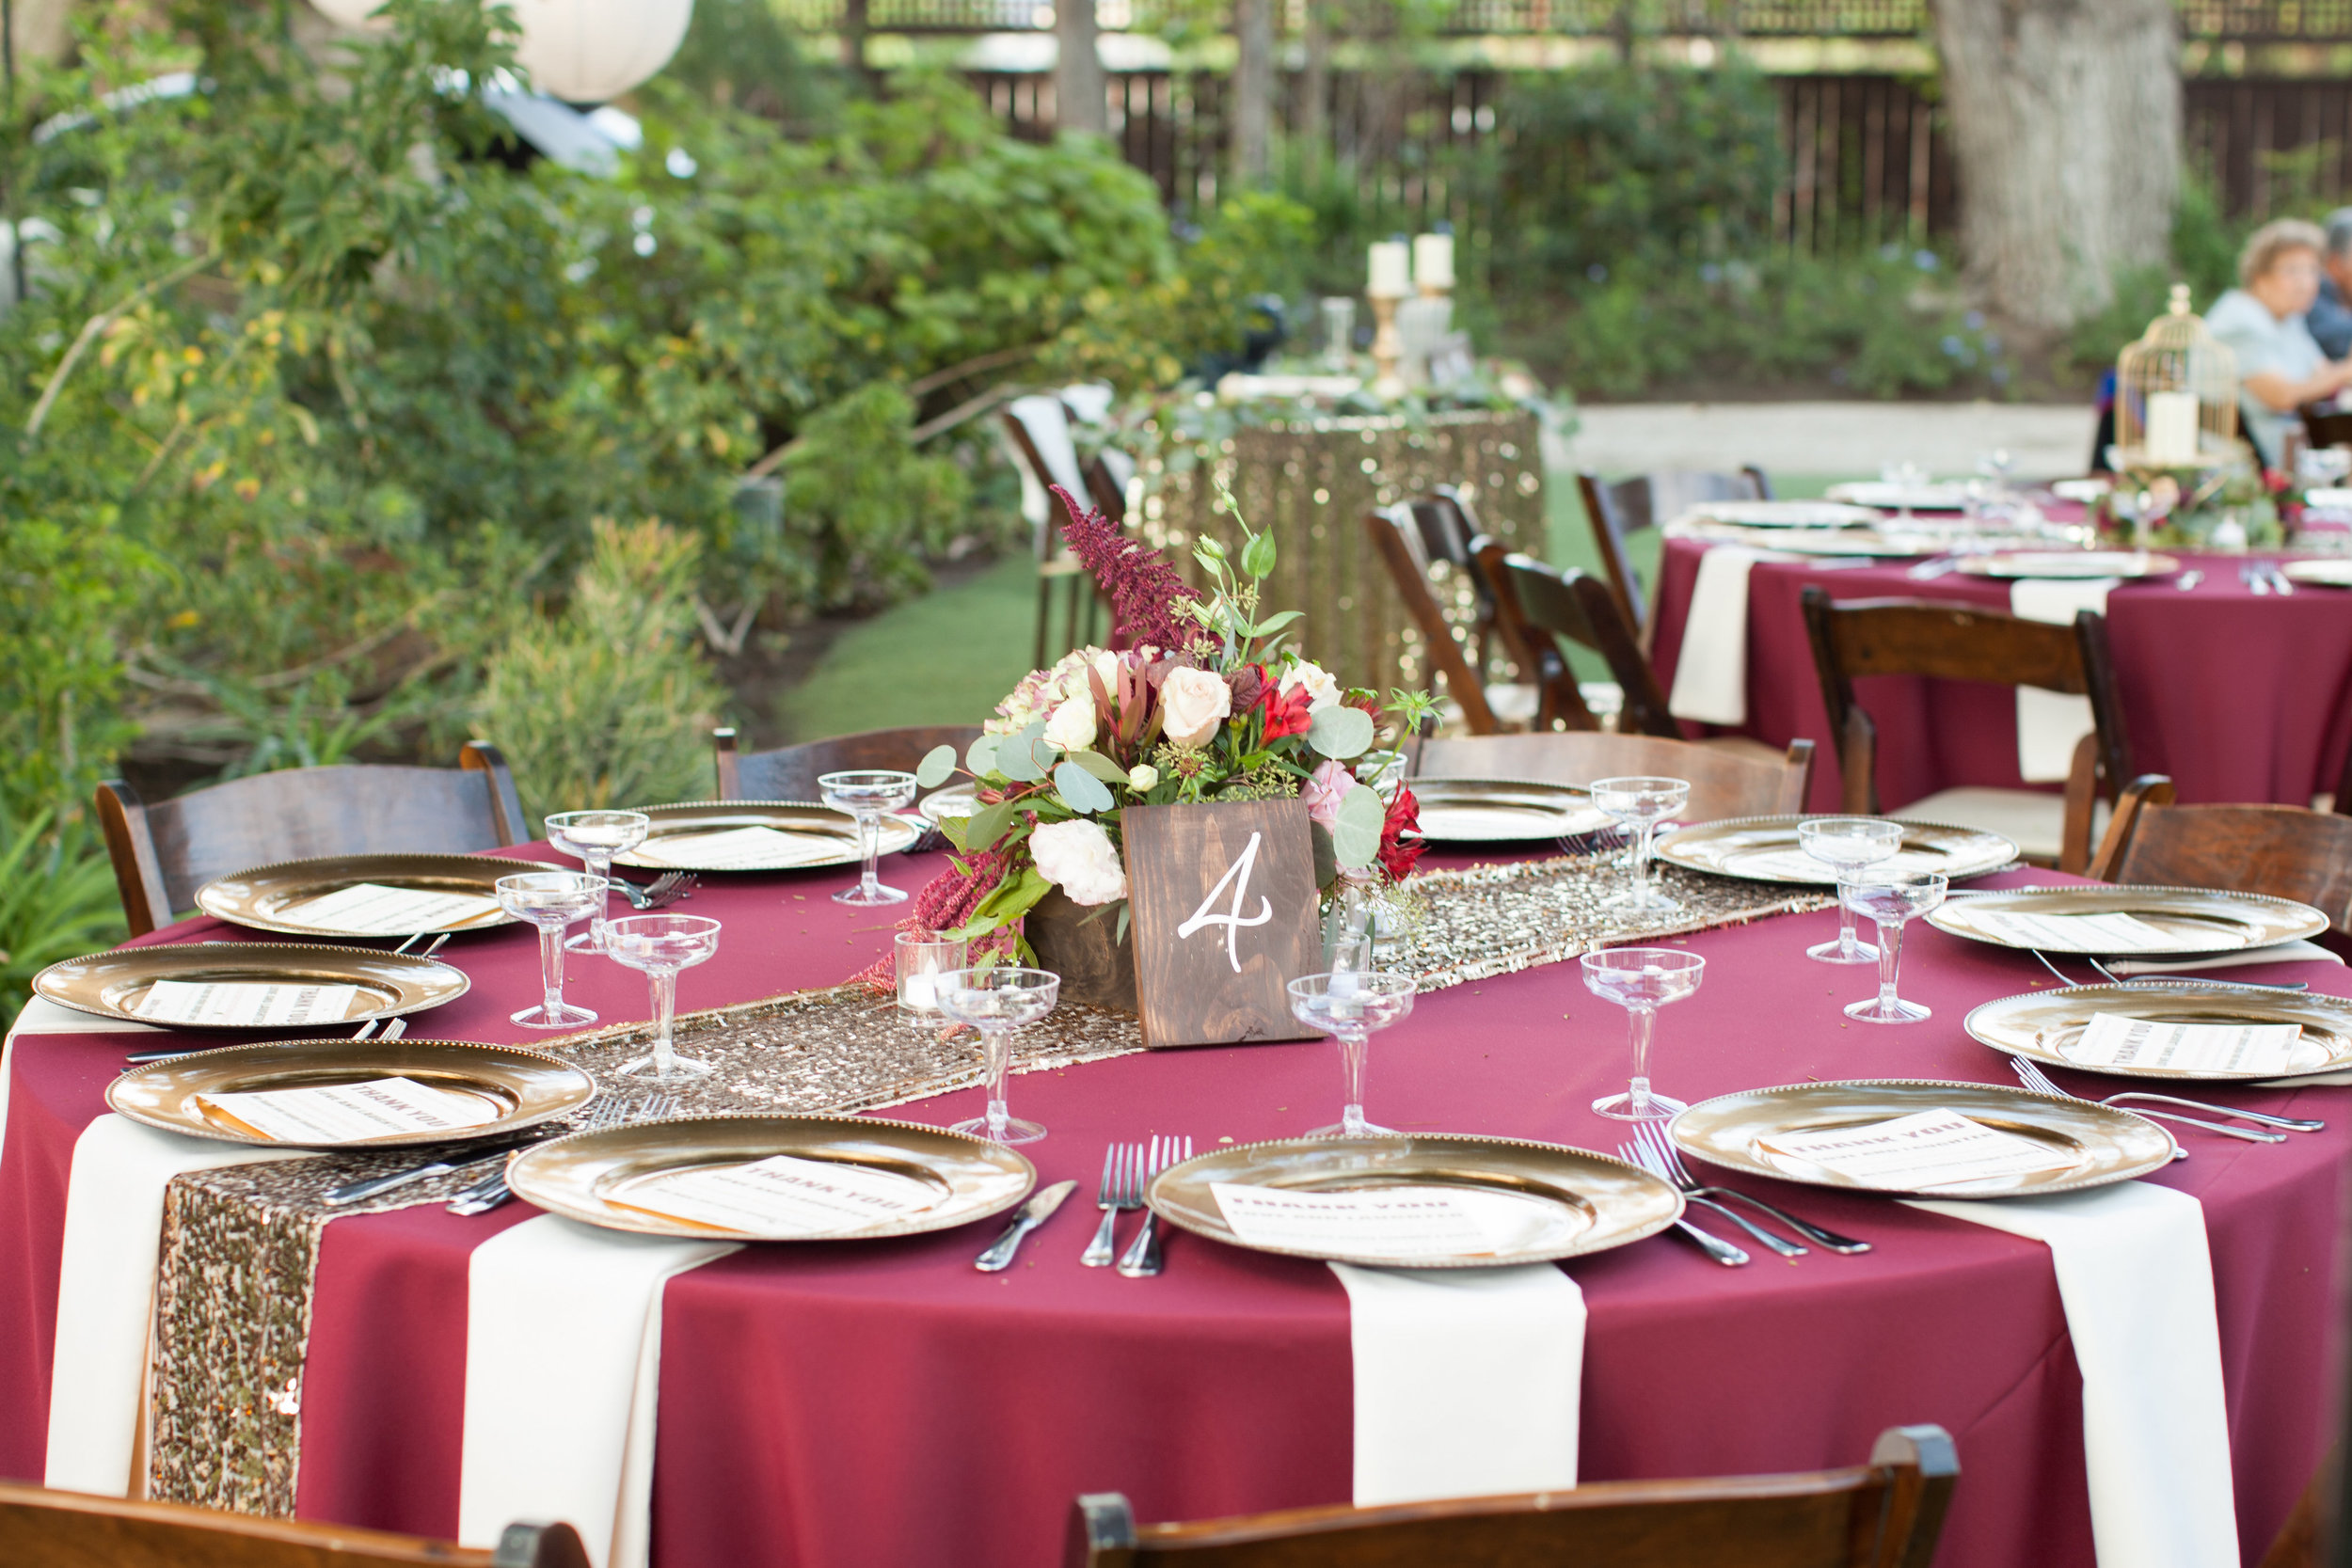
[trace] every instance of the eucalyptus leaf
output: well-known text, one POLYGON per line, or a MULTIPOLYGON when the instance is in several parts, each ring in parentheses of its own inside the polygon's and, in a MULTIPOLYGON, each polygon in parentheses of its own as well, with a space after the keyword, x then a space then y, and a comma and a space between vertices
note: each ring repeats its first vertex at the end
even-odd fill
POLYGON ((1375 738, 1375 727, 1372 717, 1359 709, 1335 704, 1315 713, 1309 734, 1310 744, 1322 755, 1340 760, 1354 758, 1369 749, 1375 738))
POLYGON ((932 788, 945 782, 953 772, 958 758, 953 745, 942 744, 928 752, 918 766, 914 775, 918 788, 932 788))
POLYGON ((985 775, 996 771, 998 748, 1003 736, 993 734, 983 734, 973 742, 966 753, 966 767, 976 775, 985 775))
POLYGON ((1277 548, 1273 535, 1269 532, 1252 536, 1243 550, 1242 568, 1252 577, 1262 578, 1271 574, 1276 563, 1277 548))
POLYGON ((1313 852, 1315 882, 1318 888, 1328 888, 1337 877, 1338 865, 1334 843, 1330 831, 1319 823, 1311 823, 1311 835, 1313 852))
POLYGON ((1068 753, 1067 764, 1075 764, 1096 779, 1112 785, 1124 784, 1129 772, 1109 757, 1091 750, 1082 750, 1068 753))
POLYGON ((1249 632, 1254 637, 1263 638, 1279 630, 1301 617, 1302 611, 1294 610, 1281 611, 1252 626, 1249 632))
POLYGON ((1366 785, 1351 789, 1341 799, 1332 831, 1333 850, 1339 866, 1344 869, 1361 869, 1373 863, 1379 847, 1386 809, 1376 791, 1366 785))
POLYGON ((1103 783, 1074 761, 1064 761, 1055 768, 1054 783, 1062 799, 1073 811, 1089 814, 1110 809, 1115 803, 1112 796, 1103 783))
POLYGON ((964 820, 963 844, 967 849, 977 851, 992 847, 1012 824, 1015 809, 1015 803, 1009 800, 983 807, 972 816, 964 820))
POLYGON ((1018 782, 1033 782, 1042 778, 1057 749, 1043 742, 1044 721, 1038 721, 1003 739, 998 748, 997 770, 1007 778, 1018 782))

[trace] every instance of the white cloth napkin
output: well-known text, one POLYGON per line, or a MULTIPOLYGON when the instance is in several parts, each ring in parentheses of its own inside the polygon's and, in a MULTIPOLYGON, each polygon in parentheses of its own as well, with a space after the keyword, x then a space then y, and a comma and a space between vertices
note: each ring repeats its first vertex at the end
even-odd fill
POLYGON ((677 1240, 602 1230, 550 1214, 510 1227, 475 1249, 469 1260, 467 1372, 462 1441, 458 1540, 469 1546, 494 1546, 504 1526, 517 1518, 562 1518, 577 1528, 596 1568, 640 1568, 647 1561, 662 1290, 670 1276, 737 1250, 740 1243, 677 1240))
MULTIPOLYGON (((2069 776, 2074 752, 2082 736, 2095 730, 2093 711, 2088 698, 2021 686, 2016 689, 2019 776, 2026 783, 2062 782, 2069 776)), ((2111 578, 2061 580, 2024 578, 2011 583, 2010 613, 2022 619, 2070 626, 2078 610, 2088 609, 2105 615, 2109 593, 2121 579, 2111 578)))
POLYGON ((2083 1387, 2084 1433, 2094 1543, 2100 1568, 2235 1568, 2239 1562, 2231 1456, 2210 1259, 2201 1205, 2187 1194, 2145 1182, 2128 1181, 2082 1192, 1994 1201, 1903 1200, 1911 1206, 2039 1240, 2049 1245, 2083 1387))
POLYGON ((1377 1269, 1330 1263, 1349 1296, 1354 1379, 1354 1500, 1357 1506, 1572 1488, 1576 1482, 1581 1367, 1587 1309, 1576 1281, 1550 1263, 1490 1269, 1377 1269))
POLYGON ((2118 958, 2107 960, 2106 967, 2121 974, 2156 974, 2211 970, 2282 962, 2322 961, 2343 966, 2344 958, 2310 941, 2294 941, 2259 948, 2222 953, 2193 958, 2165 960, 2118 958))
POLYGON ((56 1317, 45 1473, 49 1487, 116 1497, 131 1496, 133 1461, 146 1419, 142 1395, 149 1356, 166 1185, 175 1174, 217 1166, 308 1157, 308 1151, 234 1144, 155 1131, 109 1112, 94 1120, 76 1140, 70 1170, 56 1317))
POLYGON ((1746 721, 1748 590, 1752 569, 1758 561, 1785 559, 1772 553, 1722 542, 1708 546, 1699 562, 1669 702, 1672 716, 1693 721, 1737 726, 1746 721))

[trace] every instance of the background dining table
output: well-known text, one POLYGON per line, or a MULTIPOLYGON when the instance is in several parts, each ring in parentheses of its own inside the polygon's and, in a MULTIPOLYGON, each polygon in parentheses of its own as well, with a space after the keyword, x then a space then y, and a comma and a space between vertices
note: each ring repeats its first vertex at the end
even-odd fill
MULTIPOLYGON (((2108 597, 2106 620, 2135 770, 2170 775, 2184 802, 2267 802, 2309 806, 2314 794, 2333 790, 2352 742, 2352 591, 2304 585, 2290 595, 2257 594, 2238 575, 2245 557, 2171 552, 2202 578, 2184 592, 2170 576, 2121 583, 2108 597)), ((1830 566, 1820 560, 1759 560, 1748 577, 1745 733, 1777 748, 1802 736, 1818 742, 1808 809, 1840 810, 1842 779, 1799 599, 1805 587, 1820 585, 1835 599, 1899 598, 1946 600, 2007 611, 2010 582, 1952 571, 1917 579, 1909 560, 1830 566)), ((1881 805, 1890 812, 1938 790, 1965 786, 2019 787, 2012 688, 1879 676, 1856 682, 1856 700, 1877 723, 1881 805)), ((1661 689, 1673 689, 1706 541, 1671 537, 1663 541, 1652 653, 1661 689)))
MULTIPOLYGON (((1331 1118, 1341 1084, 1332 1047, 1317 1041, 1146 1053, 1015 1078, 1013 1108, 1051 1129, 1028 1152, 1044 1180, 1077 1179, 1081 1192, 1002 1275, 971 1266, 1002 1222, 870 1243, 751 1245, 666 1284, 653 1502, 653 1560, 666 1568, 1050 1563, 1076 1493, 1123 1491, 1147 1521, 1349 1500, 1352 1404, 1349 1298, 1326 1266, 1172 1235, 1163 1276, 1139 1280, 1080 1265, 1106 1142, 1179 1133, 1201 1148, 1295 1134, 1331 1118)), ((1581 1399, 1581 1476, 1590 1481, 1795 1470, 1858 1463, 1885 1426, 1936 1421, 1955 1436, 1963 1471, 1939 1562, 1950 1568, 2091 1563, 2080 1383, 2048 1251, 2037 1242, 1867 1196, 1746 1179, 1740 1182, 1875 1249, 1723 1268, 1672 1234, 1566 1264, 1590 1309, 1581 1399)), ((325 1229, 301 1391, 300 1515, 448 1537, 457 1526, 469 1255, 535 1212, 519 1201, 470 1219, 434 1204, 337 1219, 325 1229)), ((2217 1091, 2214 1099, 2331 1119, 2328 1132, 2260 1147, 2186 1132, 2192 1158, 2147 1179, 2197 1196, 2210 1234, 2243 1551, 2257 1560, 2325 1449, 2340 1195, 2352 1135, 2343 1089, 2217 1091)), ((2011 1083, 2004 1061, 1962 1030, 1970 1006, 2051 983, 2031 958, 1915 927, 1902 990, 1936 1011, 1922 1026, 1876 1030, 1840 1016, 1874 975, 1804 960, 1836 914, 1785 914, 1682 939, 1708 960, 1702 990, 1662 1014, 1654 1073, 1661 1090, 1692 1100, 1758 1085, 1867 1076, 2011 1083)), ((1626 1019, 1558 963, 1435 992, 1372 1045, 1367 1112, 1396 1129, 1509 1134, 1613 1151, 1627 1131, 1588 1107, 1626 1079, 1626 1019)), ((0 1476, 41 1476, 63 1213, 72 1148, 136 1037, 19 1032, 9 1045, 0 1184, 0 1476)), ((840 981, 887 950, 893 913, 833 904, 849 872, 708 878, 687 909, 725 922, 718 958, 684 975, 681 1006, 705 1007, 840 981)), ((506 1015, 535 993, 536 947, 527 928, 460 937, 442 953, 474 977, 471 994, 411 1023, 418 1037, 529 1042, 506 1015)), ((642 976, 593 958, 574 961, 567 991, 611 1022, 643 1016, 642 976)), ((976 1089, 877 1113, 943 1124, 978 1110, 976 1089)), ((247 934, 199 918, 145 940, 240 940, 247 934)), ((884 863, 887 880, 914 888, 945 861, 919 855, 884 863)), ((2352 994, 2346 970, 2300 965, 2316 989, 2352 994)))

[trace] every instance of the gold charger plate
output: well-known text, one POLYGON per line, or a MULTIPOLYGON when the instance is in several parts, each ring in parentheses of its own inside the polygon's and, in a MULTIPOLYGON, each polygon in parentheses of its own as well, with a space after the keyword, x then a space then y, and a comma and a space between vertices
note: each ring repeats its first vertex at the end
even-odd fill
MULTIPOLYGON (((1849 814, 1821 814, 1818 816, 1774 816, 1730 818, 1672 830, 1659 838, 1655 852, 1660 859, 1688 869, 1753 881, 1812 886, 1832 886, 1836 879, 1834 869, 1804 853, 1799 829, 1802 822, 1840 816, 1849 814)), ((1941 872, 1952 880, 1982 875, 2011 865, 2019 856, 2018 847, 2006 837, 1985 831, 1949 825, 1904 820, 1900 849, 1891 864, 1941 872)))
POLYGON ((2270 991, 2172 979, 2160 984, 2100 985, 2022 994, 1984 1004, 1971 1010, 1963 1024, 1973 1038, 2000 1053, 2102 1075, 2182 1081, 2263 1081, 2352 1069, 2352 1000, 2314 993, 2270 991), (2300 1024, 2303 1030, 2290 1067, 2282 1071, 2203 1070, 2083 1063, 2069 1055, 2093 1016, 2102 1013, 2159 1022, 2191 1024, 2300 1024))
MULTIPOLYGON (((438 853, 377 853, 310 858, 265 864, 206 883, 195 895, 202 912, 250 928, 293 935, 366 940, 418 934, 411 932, 359 931, 304 924, 284 918, 284 910, 359 883, 471 895, 496 899, 495 882, 504 876, 565 868, 516 858, 438 853)), ((501 909, 449 927, 432 927, 428 930, 474 931, 515 923, 515 918, 501 909)))
MULTIPOLYGON (((360 992, 341 1022, 353 1023, 415 1013, 455 1000, 470 988, 466 974, 437 959, 373 950, 294 944, 215 942, 120 948, 55 963, 33 977, 34 993, 83 1012, 148 1024, 135 1010, 157 981, 350 984, 360 992)), ((192 1029, 216 1026, 175 1023, 155 1026, 192 1029)), ((339 1021, 322 1020, 303 1027, 329 1027, 339 1021)))
POLYGON ((855 1117, 720 1114, 667 1119, 569 1135, 526 1148, 510 1162, 506 1179, 516 1195, 551 1212, 602 1227, 654 1235, 774 1241, 851 1241, 917 1234, 962 1226, 1019 1205, 1036 1184, 1036 1168, 1014 1148, 924 1124, 855 1117), (627 1205, 628 1196, 650 1180, 690 1169, 746 1164, 775 1155, 861 1165, 923 1182, 940 1195, 933 1207, 851 1230, 808 1232, 737 1230, 675 1219, 627 1205))
POLYGON ((1501 1267, 1601 1252, 1648 1237, 1671 1226, 1683 1211, 1681 1194, 1653 1175, 1615 1159, 1569 1147, 1504 1138, 1447 1134, 1413 1134, 1385 1137, 1289 1139, 1226 1148, 1178 1164, 1153 1180, 1146 1201, 1166 1222, 1205 1238, 1246 1249, 1379 1267, 1501 1267), (1525 1204, 1525 1232, 1507 1249, 1470 1256, 1402 1257, 1254 1245, 1239 1239, 1226 1222, 1211 1188, 1217 1182, 1329 1193, 1401 1187, 1450 1187, 1509 1196, 1525 1204))
POLYGON ((2172 1160, 2176 1145, 2158 1124, 2112 1106, 1992 1085, 1938 1081, 1885 1080, 1796 1085, 1732 1093, 1692 1105, 1674 1118, 1668 1132, 1683 1151, 1734 1171, 1831 1188, 1945 1198, 1972 1198, 2042 1195, 2110 1184, 2161 1169, 2172 1160), (1827 1131, 1875 1123, 1939 1108, 1952 1110, 1985 1125, 2067 1151, 2075 1161, 2071 1168, 1923 1189, 1867 1185, 1807 1163, 1772 1154, 1756 1147, 1760 1138, 1774 1133, 1827 1131))
POLYGON ((2177 557, 2145 551, 2091 550, 2010 551, 1967 557, 1958 562, 1953 569, 1966 575, 2004 578, 2045 578, 2082 579, 2110 578, 2134 578, 2171 575, 2181 569, 2177 557))
POLYGON ((965 784, 940 788, 924 797, 916 805, 915 811, 930 826, 938 827, 948 817, 969 817, 980 810, 975 784, 965 784))
MULTIPOLYGON (((760 873, 860 864, 862 857, 855 817, 818 803, 773 801, 721 801, 680 803, 637 808, 652 819, 645 843, 615 859, 615 863, 646 870, 760 873), (790 855, 755 863, 699 863, 689 846, 650 857, 645 851, 660 847, 662 841, 747 827, 766 827, 806 842, 807 859, 790 855)), ((925 828, 901 816, 884 813, 878 825, 880 854, 891 854, 906 849, 921 839, 925 828)))
POLYGON ((1478 843, 1520 841, 1579 835, 1610 826, 1612 819, 1594 806, 1584 787, 1545 782, 1458 778, 1415 778, 1405 781, 1419 803, 1419 830, 1423 840, 1435 843, 1478 843))
POLYGON ((2280 569, 2285 577, 2296 583, 2342 588, 2352 588, 2352 560, 2335 558, 2291 561, 2280 563, 2280 569))
POLYGON ((105 1090, 108 1106, 130 1119, 168 1132, 261 1147, 372 1149, 494 1139, 576 1111, 595 1098, 597 1086, 585 1071, 548 1054, 508 1046, 402 1038, 396 1041, 329 1039, 247 1045, 211 1050, 135 1069, 115 1079, 105 1090), (198 1095, 326 1086, 397 1076, 485 1101, 500 1112, 495 1121, 454 1132, 404 1133, 334 1144, 283 1143, 255 1136, 210 1116, 197 1101, 198 1095))
POLYGON ((2267 895, 2219 890, 2130 885, 2006 889, 1947 901, 1927 916, 1931 924, 1956 936, 2016 950, 2114 956, 2107 946, 2063 946, 2013 942, 1983 926, 1981 914, 2003 912, 2052 916, 2124 912, 2178 938, 2178 945, 2160 950, 2167 955, 2242 951, 2313 936, 2328 928, 2328 916, 2312 906, 2267 895))

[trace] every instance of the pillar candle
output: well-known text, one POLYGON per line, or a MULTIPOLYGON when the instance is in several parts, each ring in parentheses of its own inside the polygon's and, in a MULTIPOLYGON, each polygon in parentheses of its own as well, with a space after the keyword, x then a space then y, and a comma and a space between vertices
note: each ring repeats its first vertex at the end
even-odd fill
POLYGON ((1417 236, 1413 243, 1413 272, 1415 285, 1421 289, 1451 290, 1455 284, 1454 259, 1454 235, 1442 233, 1427 233, 1417 236))
POLYGON ((1382 241, 1370 245, 1367 293, 1375 297, 1404 297, 1412 292, 1410 274, 1410 249, 1404 241, 1382 241))
POLYGON ((2168 391, 2148 394, 2144 446, 2149 463, 2160 466, 2188 466, 2199 461, 2199 398, 2193 391, 2168 391))

